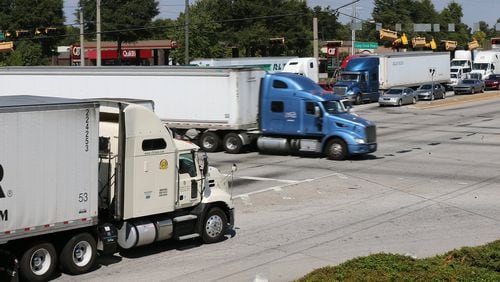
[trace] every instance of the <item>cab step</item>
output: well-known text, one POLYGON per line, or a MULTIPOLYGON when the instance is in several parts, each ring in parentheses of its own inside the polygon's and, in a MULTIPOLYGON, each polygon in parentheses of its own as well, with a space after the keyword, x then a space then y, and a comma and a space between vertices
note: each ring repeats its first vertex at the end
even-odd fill
POLYGON ((196 233, 191 233, 193 234, 189 234, 176 237, 175 239, 180 241, 194 238, 200 237, 200 234, 196 233))
POLYGON ((195 215, 190 214, 188 215, 179 216, 174 218, 173 217, 173 221, 176 222, 183 222, 197 219, 198 217, 195 215))

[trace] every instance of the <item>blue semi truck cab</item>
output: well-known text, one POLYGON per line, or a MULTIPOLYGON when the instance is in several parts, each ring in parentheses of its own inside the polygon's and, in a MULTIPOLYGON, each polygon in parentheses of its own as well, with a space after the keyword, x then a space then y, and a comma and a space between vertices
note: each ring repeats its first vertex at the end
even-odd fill
POLYGON ((335 94, 351 101, 356 104, 360 104, 364 102, 374 102, 378 101, 379 95, 379 57, 358 57, 350 59, 345 69, 342 73, 339 80, 335 84, 333 88, 335 94))
POLYGON ((345 108, 341 97, 325 91, 317 84, 308 78, 299 75, 288 73, 276 73, 272 74, 265 74, 261 81, 259 118, 260 134, 257 140, 258 149, 262 151, 301 152, 311 152, 322 153, 332 160, 342 160, 351 155, 365 154, 375 152, 377 148, 376 137, 376 125, 372 122, 352 114, 345 108))

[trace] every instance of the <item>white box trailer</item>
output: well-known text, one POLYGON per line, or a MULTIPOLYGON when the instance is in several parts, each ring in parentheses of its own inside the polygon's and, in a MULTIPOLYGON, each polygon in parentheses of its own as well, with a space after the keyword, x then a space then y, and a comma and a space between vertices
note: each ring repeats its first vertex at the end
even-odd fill
POLYGON ((379 60, 379 89, 386 90, 392 87, 402 86, 409 87, 416 87, 423 84, 432 82, 445 84, 450 82, 450 54, 447 52, 402 52, 398 53, 378 54, 379 60))
POLYGON ((98 202, 97 188, 98 182, 98 111, 97 104, 89 102, 53 99, 51 103, 34 106, 30 105, 29 99, 20 100, 14 97, 8 100, 3 100, 0 111, 0 244, 10 240, 83 227, 97 224, 98 202))
POLYGON ((37 67, 33 68, 15 67, 13 68, 0 68, 0 95, 30 95, 34 93, 38 95, 72 98, 138 98, 155 101, 155 112, 167 125, 182 128, 244 129, 257 128, 258 100, 260 80, 266 71, 256 68, 210 68, 188 67, 156 67, 152 68, 130 67, 125 68, 119 67, 37 67))

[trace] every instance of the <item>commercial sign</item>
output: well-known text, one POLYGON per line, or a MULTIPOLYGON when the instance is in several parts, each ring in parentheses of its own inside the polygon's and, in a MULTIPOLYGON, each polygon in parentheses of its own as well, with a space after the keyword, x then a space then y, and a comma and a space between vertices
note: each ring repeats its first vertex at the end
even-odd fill
POLYGON ((327 57, 333 57, 337 56, 337 47, 328 47, 327 50, 327 57))

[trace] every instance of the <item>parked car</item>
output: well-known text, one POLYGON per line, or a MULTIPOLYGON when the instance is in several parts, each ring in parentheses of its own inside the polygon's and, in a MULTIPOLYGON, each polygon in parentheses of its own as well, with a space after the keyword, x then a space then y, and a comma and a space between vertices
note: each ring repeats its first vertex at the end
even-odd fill
POLYGON ((453 89, 455 94, 469 94, 467 93, 473 94, 477 92, 484 92, 485 86, 484 81, 476 79, 462 79, 453 89))
POLYGON ((419 100, 433 100, 438 98, 441 99, 445 99, 446 95, 446 91, 444 87, 440 84, 423 84, 416 90, 418 97, 419 100))
POLYGON ((418 95, 414 90, 410 88, 399 87, 395 87, 389 89, 385 92, 379 97, 379 106, 391 105, 396 106, 400 106, 406 104, 415 104, 418 99, 418 95))
POLYGON ((485 88, 488 89, 495 89, 500 90, 500 74, 491 74, 488 79, 485 80, 485 88))

